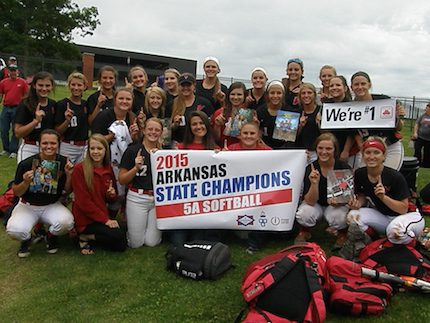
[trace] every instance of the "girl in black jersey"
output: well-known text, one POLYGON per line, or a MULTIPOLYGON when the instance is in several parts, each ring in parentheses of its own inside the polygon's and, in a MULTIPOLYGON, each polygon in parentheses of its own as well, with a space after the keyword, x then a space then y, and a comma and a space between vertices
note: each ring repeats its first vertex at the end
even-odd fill
POLYGON ((137 115, 141 111, 145 104, 146 86, 148 81, 148 77, 145 69, 141 66, 134 66, 129 70, 128 76, 132 83, 128 83, 127 77, 125 80, 127 88, 133 89, 133 104, 132 111, 137 115))
MULTIPOLYGON (((340 154, 339 158, 344 161, 347 161, 351 167, 353 167, 357 156, 358 150, 352 150, 354 146, 359 147, 355 143, 355 136, 358 132, 356 130, 344 129, 338 129, 334 130, 330 130, 336 137, 338 141, 340 154)), ((338 75, 331 78, 329 82, 329 92, 330 98, 327 98, 325 102, 332 103, 347 102, 351 101, 351 94, 348 86, 345 77, 341 75, 338 75)))
POLYGON ((349 169, 349 165, 345 162, 338 160, 338 146, 336 138, 330 133, 324 133, 317 138, 315 144, 316 145, 317 159, 308 165, 305 172, 303 194, 304 198, 296 213, 296 220, 300 226, 300 231, 295 240, 295 243, 306 241, 311 238, 310 230, 324 217, 329 224, 330 231, 337 235, 336 245, 339 247, 346 241, 346 217, 348 210, 347 205, 338 205, 334 199, 327 199, 327 178, 330 171, 344 169, 349 169))
POLYGON ((178 96, 179 92, 179 85, 178 80, 180 75, 179 71, 173 68, 168 68, 164 73, 164 82, 167 100, 166 104, 170 103, 172 101, 178 96))
POLYGON ((302 83, 298 93, 301 111, 300 121, 296 139, 296 148, 304 148, 307 150, 309 163, 316 160, 315 141, 321 133, 320 126, 321 115, 320 113, 321 107, 316 104, 316 89, 311 83, 302 83))
POLYGON ((266 71, 260 67, 255 67, 251 73, 251 81, 253 87, 247 91, 247 97, 246 95, 245 105, 249 108, 255 110, 266 102, 265 99, 265 92, 266 86, 268 79, 266 71))
POLYGON ((44 129, 54 129, 55 107, 55 101, 48 97, 51 92, 54 88, 55 84, 53 77, 49 72, 38 72, 34 76, 30 85, 30 89, 27 96, 23 100, 17 109, 15 120, 15 134, 17 138, 23 138, 22 142, 18 151, 17 159, 17 163, 24 159, 38 153, 39 149, 38 142, 40 134, 44 129))
POLYGON ((331 96, 329 88, 331 78, 332 78, 337 75, 336 69, 333 66, 329 65, 325 65, 321 67, 319 76, 322 86, 318 94, 318 103, 322 103, 326 102, 326 100, 331 98, 331 96))
POLYGON ((55 123, 56 125, 55 129, 62 135, 62 143, 60 147, 60 154, 68 157, 75 164, 82 161, 84 157, 87 145, 89 127, 86 101, 81 98, 88 84, 86 77, 82 73, 74 72, 68 76, 68 86, 71 93, 70 97, 57 102, 56 109, 55 123))
POLYGON ((171 116, 172 140, 178 142, 182 142, 185 130, 186 123, 191 113, 196 110, 205 112, 208 117, 211 117, 214 111, 210 102, 205 98, 195 94, 195 77, 189 73, 183 73, 179 79, 179 94, 168 107, 167 116, 171 116))
MULTIPOLYGON (((361 149, 362 142, 370 136, 378 136, 384 138, 386 141, 387 147, 386 158, 384 163, 385 165, 394 169, 399 170, 403 163, 403 146, 400 141, 399 131, 401 130, 403 124, 398 112, 396 109, 396 127, 391 129, 386 128, 380 129, 360 129, 360 136, 356 136, 356 139, 359 143, 361 149)), ((368 101, 380 99, 389 99, 389 97, 385 95, 374 95, 370 93, 370 91, 372 84, 369 76, 366 72, 358 71, 351 78, 351 88, 355 95, 354 101, 368 101)), ((363 160, 360 164, 361 167, 364 166, 363 160)))
POLYGON ((128 190, 126 204, 127 225, 128 229, 128 243, 131 248, 137 248, 144 245, 151 246, 155 246, 161 242, 161 231, 157 229, 153 189, 153 182, 151 170, 151 159, 150 154, 160 148, 160 139, 163 128, 162 122, 156 118, 150 118, 146 120, 143 131, 144 133, 143 141, 129 146, 122 157, 120 166, 119 177, 119 182, 123 185, 128 185, 128 190))
POLYGON ((99 112, 109 108, 113 108, 113 98, 115 90, 115 86, 118 73, 112 66, 103 66, 99 71, 98 77, 98 81, 100 85, 100 90, 96 92, 89 96, 87 100, 88 108, 88 119, 90 126, 99 112))
POLYGON ((262 133, 262 138, 263 142, 273 149, 280 149, 284 148, 288 145, 285 141, 273 138, 273 133, 274 131, 276 118, 279 110, 286 110, 284 104, 283 106, 284 101, 285 89, 282 82, 276 80, 271 82, 267 85, 266 94, 266 104, 265 104, 257 109, 257 116, 260 126, 262 133))
POLYGON ((298 58, 294 58, 289 60, 288 59, 286 72, 288 77, 285 86, 286 91, 285 98, 285 104, 288 109, 294 111, 299 112, 299 101, 298 94, 303 77, 304 70, 303 67, 303 61, 298 58))
POLYGON ((227 91, 227 87, 221 83, 217 75, 220 71, 220 65, 218 59, 214 57, 205 57, 203 65, 205 76, 203 80, 198 80, 196 83, 196 95, 201 96, 209 100, 211 104, 215 110, 220 108, 223 104, 225 99, 225 94, 227 91))
MULTIPOLYGON (((366 166, 355 171, 354 178, 354 188, 356 196, 349 204, 351 210, 348 215, 351 224, 350 231, 354 231, 357 233, 363 232, 372 238, 378 238, 380 234, 385 234, 392 243, 399 244, 407 244, 413 241, 424 229, 425 221, 419 212, 408 212, 408 205, 409 189, 406 181, 402 174, 392 168, 384 166, 384 161, 386 157, 387 148, 384 140, 380 137, 376 137, 370 136, 362 145, 363 160, 366 166)), ((345 250, 341 250, 344 255, 352 253, 345 250)), ((348 242, 343 249, 345 249, 351 246, 348 242)))

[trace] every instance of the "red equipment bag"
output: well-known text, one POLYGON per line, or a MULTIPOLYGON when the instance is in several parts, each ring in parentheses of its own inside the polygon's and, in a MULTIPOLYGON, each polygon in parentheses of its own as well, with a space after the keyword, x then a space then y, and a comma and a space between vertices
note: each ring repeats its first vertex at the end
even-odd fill
POLYGON ((415 242, 408 244, 393 244, 388 239, 384 238, 373 242, 361 250, 359 258, 363 264, 370 268, 387 273, 399 275, 411 276, 425 280, 430 282, 430 260, 416 249, 415 242))
POLYGON ((325 283, 325 291, 329 294, 328 307, 331 312, 350 315, 377 315, 382 314, 391 298, 394 289, 387 283, 376 282, 366 277, 362 277, 361 268, 364 266, 339 257, 333 256, 327 260, 327 267, 325 283))
POLYGON ((291 246, 275 254, 271 255, 251 264, 248 268, 243 278, 241 290, 249 310, 244 322, 311 322, 316 323, 325 321, 326 312, 322 288, 325 272, 326 254, 316 243, 304 243, 291 246))

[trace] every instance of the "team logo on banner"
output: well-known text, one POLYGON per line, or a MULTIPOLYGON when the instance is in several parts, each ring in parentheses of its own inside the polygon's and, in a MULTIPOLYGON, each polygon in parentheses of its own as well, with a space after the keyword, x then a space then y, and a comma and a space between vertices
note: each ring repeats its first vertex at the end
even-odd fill
POLYGON ((244 226, 253 225, 254 223, 254 217, 249 215, 239 215, 237 218, 237 224, 240 226, 244 226))
POLYGON ((160 150, 151 155, 152 174, 154 183, 154 196, 157 218, 157 228, 162 229, 223 229, 266 230, 287 231, 292 229, 305 169, 306 159, 305 150, 253 151, 222 151, 160 150), (287 214, 291 219, 283 221, 287 214))

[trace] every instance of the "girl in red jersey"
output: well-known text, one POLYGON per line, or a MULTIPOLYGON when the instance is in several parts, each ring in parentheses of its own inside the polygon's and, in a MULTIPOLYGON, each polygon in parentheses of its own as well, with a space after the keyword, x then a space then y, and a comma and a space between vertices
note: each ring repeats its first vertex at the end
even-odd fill
MULTIPOLYGON (((212 118, 212 125, 217 142, 220 146, 226 139, 228 144, 228 145, 239 142, 238 136, 240 131, 241 126, 247 122, 247 117, 244 115, 248 112, 244 108, 246 92, 246 87, 241 81, 232 83, 227 92, 227 99, 223 108, 216 110, 212 118)), ((254 110, 248 110, 251 117, 256 117, 254 110)))
POLYGON ((124 251, 126 247, 126 238, 125 231, 121 229, 117 221, 110 219, 107 204, 116 199, 117 195, 114 186, 115 179, 110 161, 109 145, 103 135, 99 134, 94 134, 89 138, 88 152, 83 162, 76 165, 72 179, 72 185, 75 197, 72 210, 75 220, 75 228, 79 235, 79 246, 82 254, 85 255, 93 254, 92 244, 93 242, 103 248, 114 251, 124 251))

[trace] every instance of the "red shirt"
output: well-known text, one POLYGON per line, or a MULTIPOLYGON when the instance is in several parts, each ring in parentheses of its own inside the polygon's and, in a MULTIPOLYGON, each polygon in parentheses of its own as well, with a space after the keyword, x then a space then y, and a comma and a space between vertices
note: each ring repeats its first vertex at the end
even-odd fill
POLYGON ((224 112, 224 108, 219 108, 221 109, 216 110, 213 115, 211 119, 211 124, 213 129, 215 129, 215 127, 219 127, 220 129, 220 138, 218 142, 219 145, 223 147, 224 145, 224 141, 227 140, 227 145, 229 145, 240 142, 238 138, 224 135, 225 127, 225 125, 220 126, 216 126, 215 119, 224 112))
POLYGON ((245 148, 241 146, 241 143, 237 143, 228 146, 228 150, 234 151, 241 150, 272 150, 272 148, 271 147, 259 144, 256 145, 258 146, 254 149, 249 148, 245 148))
POLYGON ((108 201, 106 195, 111 179, 115 185, 116 182, 111 165, 94 168, 93 187, 93 191, 90 191, 87 186, 85 181, 82 162, 74 167, 72 179, 72 184, 75 200, 73 204, 72 211, 75 221, 75 227, 78 232, 82 232, 89 223, 97 222, 105 224, 109 219, 107 205, 108 201))
POLYGON ((28 85, 24 79, 18 77, 17 79, 6 78, 0 81, 0 94, 4 94, 3 106, 18 106, 24 96, 28 91, 28 85))

